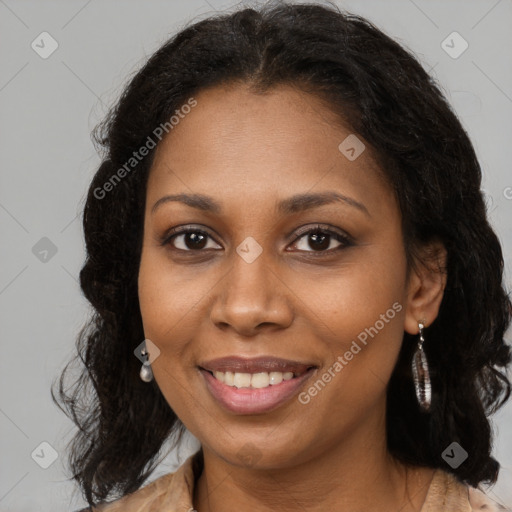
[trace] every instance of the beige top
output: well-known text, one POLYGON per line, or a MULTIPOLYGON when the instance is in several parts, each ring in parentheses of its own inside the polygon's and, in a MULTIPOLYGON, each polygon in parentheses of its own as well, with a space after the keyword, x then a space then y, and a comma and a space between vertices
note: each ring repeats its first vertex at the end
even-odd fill
MULTIPOLYGON (((192 501, 195 480, 203 470, 199 451, 187 459, 175 472, 164 475, 133 493, 113 502, 100 505, 94 509, 95 512, 194 512, 192 501)), ((479 490, 460 483, 451 473, 436 469, 424 503, 420 512, 466 512, 483 511, 488 512, 507 511, 512 512, 492 500, 479 490)))

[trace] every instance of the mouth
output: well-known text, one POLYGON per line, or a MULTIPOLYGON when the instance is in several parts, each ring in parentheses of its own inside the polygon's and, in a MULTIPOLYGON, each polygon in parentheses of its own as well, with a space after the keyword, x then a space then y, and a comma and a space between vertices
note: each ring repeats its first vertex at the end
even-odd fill
POLYGON ((235 357, 229 357, 201 363, 198 367, 205 380, 207 388, 212 396, 224 409, 239 414, 254 414, 268 412, 275 409, 291 399, 315 371, 318 367, 311 363, 306 363, 270 357, 262 357, 250 359, 235 357))

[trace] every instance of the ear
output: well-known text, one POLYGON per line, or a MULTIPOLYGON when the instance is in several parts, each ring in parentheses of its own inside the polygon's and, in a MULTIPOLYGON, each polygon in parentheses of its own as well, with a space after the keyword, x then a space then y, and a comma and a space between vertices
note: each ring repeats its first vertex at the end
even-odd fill
POLYGON ((436 240, 422 247, 417 255, 410 273, 407 285, 407 292, 405 322, 404 329, 410 334, 417 334, 419 330, 418 323, 423 323, 426 327, 433 323, 438 314, 446 285, 447 275, 446 269, 447 251, 441 241, 436 240))

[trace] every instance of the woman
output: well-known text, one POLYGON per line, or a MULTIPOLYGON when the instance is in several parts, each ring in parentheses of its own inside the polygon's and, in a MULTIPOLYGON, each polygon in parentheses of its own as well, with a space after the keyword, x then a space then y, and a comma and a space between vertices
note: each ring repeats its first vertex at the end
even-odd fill
POLYGON ((130 82, 117 105, 96 135, 104 148, 103 161, 90 187, 83 220, 88 256, 80 275, 82 289, 96 312, 81 334, 78 349, 84 365, 82 376, 70 389, 61 377, 59 398, 79 428, 70 453, 71 468, 92 510, 228 512, 234 510, 466 511, 499 508, 475 487, 496 481, 500 465, 491 456, 492 440, 488 416, 508 399, 511 387, 505 373, 511 353, 503 338, 511 316, 511 304, 502 285, 503 260, 499 242, 488 222, 480 189, 481 171, 469 138, 437 87, 413 56, 364 19, 317 5, 280 4, 255 10, 247 9, 195 23, 164 44, 130 82), (175 472, 141 487, 158 462, 165 442, 186 428, 200 441, 202 447, 175 472))

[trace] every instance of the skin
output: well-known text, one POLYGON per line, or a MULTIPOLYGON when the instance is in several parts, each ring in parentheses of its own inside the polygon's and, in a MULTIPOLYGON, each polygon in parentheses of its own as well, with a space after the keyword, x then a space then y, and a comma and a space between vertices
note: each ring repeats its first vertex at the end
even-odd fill
MULTIPOLYGON (((437 315, 445 284, 444 276, 421 267, 407 276, 399 207, 390 187, 380 175, 369 146, 355 161, 349 161, 337 147, 351 133, 317 98, 287 86, 280 86, 262 95, 251 93, 246 84, 206 89, 195 95, 197 105, 158 146, 148 181, 143 244, 139 276, 139 299, 145 334, 162 351, 152 365, 155 378, 171 408, 203 445, 205 468, 194 489, 194 508, 200 512, 295 510, 405 511, 420 510, 434 471, 407 467, 394 460, 386 450, 385 418, 386 388, 402 343, 403 332, 418 333, 418 320, 430 325, 437 315), (294 398, 271 412, 241 416, 224 410, 209 393, 197 366, 200 362, 231 355, 251 357, 265 355, 315 363, 319 370, 300 390, 307 390, 351 345, 358 335, 377 321, 396 302, 403 307, 307 405, 294 398), (363 204, 367 212, 341 201, 289 214, 278 213, 276 203, 295 194, 335 191, 363 204), (296 232, 300 226, 315 227, 316 222, 350 236, 354 243, 345 246, 332 236, 323 251, 296 232), (153 204, 168 194, 206 194, 221 204, 221 213, 205 212, 179 202, 164 202, 152 213, 153 204), (189 225, 211 235, 198 251, 183 234, 163 245, 162 241, 171 228, 189 225), (262 253, 249 264, 235 250, 250 235, 261 245, 262 253), (241 456, 256 452, 251 461, 241 456)), ((445 254, 442 247, 433 247, 441 265, 445 254)))

